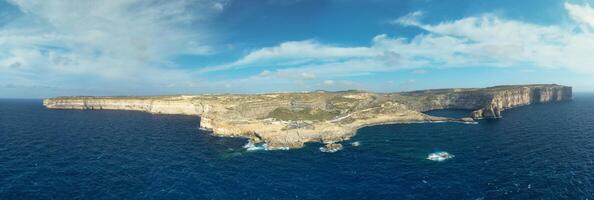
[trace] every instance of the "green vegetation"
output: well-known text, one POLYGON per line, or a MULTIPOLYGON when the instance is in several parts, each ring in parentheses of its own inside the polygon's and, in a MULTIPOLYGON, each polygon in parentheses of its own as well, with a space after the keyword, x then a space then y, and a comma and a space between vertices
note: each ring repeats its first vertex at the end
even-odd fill
POLYGON ((286 108, 277 108, 269 113, 268 117, 286 121, 291 120, 302 120, 321 121, 330 120, 339 114, 337 113, 324 110, 320 109, 313 109, 307 108, 303 110, 299 111, 293 111, 286 108))

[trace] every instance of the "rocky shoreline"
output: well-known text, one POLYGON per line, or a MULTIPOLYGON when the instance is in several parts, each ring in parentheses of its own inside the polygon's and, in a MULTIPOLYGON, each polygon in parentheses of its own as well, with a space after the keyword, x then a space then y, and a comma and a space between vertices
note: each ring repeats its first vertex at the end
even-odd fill
POLYGON ((248 138, 252 144, 263 143, 270 149, 300 148, 307 142, 323 142, 331 152, 339 148, 335 143, 350 139, 360 127, 383 124, 445 122, 475 123, 477 119, 502 117, 501 112, 507 109, 537 103, 572 100, 572 87, 550 84, 546 85, 526 85, 500 86, 485 88, 428 90, 396 93, 374 93, 362 91, 287 93, 280 93, 245 95, 216 95, 133 97, 58 97, 44 100, 43 105, 50 109, 117 110, 141 111, 157 114, 176 114, 200 116, 200 128, 212 131, 216 136, 248 138), (440 109, 462 109, 469 110, 469 117, 459 119, 431 116, 422 112, 440 109))

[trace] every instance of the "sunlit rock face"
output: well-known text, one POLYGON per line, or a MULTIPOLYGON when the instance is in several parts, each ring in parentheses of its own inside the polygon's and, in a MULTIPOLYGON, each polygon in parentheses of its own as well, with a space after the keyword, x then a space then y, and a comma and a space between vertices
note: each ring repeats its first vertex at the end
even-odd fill
POLYGON ((550 85, 548 86, 539 86, 516 88, 502 88, 492 92, 492 98, 481 108, 473 112, 471 116, 476 119, 483 118, 500 118, 503 110, 515 107, 533 104, 536 103, 542 103, 559 101, 572 100, 572 88, 570 87, 555 85, 550 85))
POLYGON ((200 128, 212 131, 215 135, 231 137, 247 137, 254 143, 266 143, 268 149, 300 148, 307 142, 321 142, 330 144, 346 140, 353 136, 358 128, 379 124, 433 122, 457 122, 468 123, 473 121, 469 118, 457 119, 425 115, 424 111, 443 109, 463 109, 471 111, 470 117, 475 119, 486 118, 499 118, 503 110, 519 106, 554 101, 572 100, 572 87, 557 85, 519 85, 517 86, 501 86, 478 89, 450 89, 428 90, 398 93, 374 93, 362 91, 291 93, 281 93, 246 95, 214 95, 180 96, 130 97, 59 97, 44 100, 44 106, 51 109, 121 110, 140 111, 158 114, 175 114, 200 116, 200 128))

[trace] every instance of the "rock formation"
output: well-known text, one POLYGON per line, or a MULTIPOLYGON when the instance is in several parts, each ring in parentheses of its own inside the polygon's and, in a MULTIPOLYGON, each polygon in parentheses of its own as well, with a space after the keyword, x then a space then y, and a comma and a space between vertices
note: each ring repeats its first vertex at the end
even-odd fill
POLYGON ((353 136, 358 128, 380 124, 400 123, 453 122, 472 123, 475 119, 488 118, 499 118, 503 110, 519 106, 554 101, 572 100, 572 87, 554 85, 532 85, 500 86, 478 89, 450 89, 430 90, 396 93, 374 93, 362 91, 291 93, 279 93, 248 95, 209 95, 187 96, 125 97, 58 97, 44 100, 44 106, 51 109, 119 110, 141 111, 157 114, 170 114, 193 115, 200 117, 200 127, 220 136, 249 138, 251 143, 266 143, 269 149, 300 148, 307 142, 320 142, 331 144, 348 139, 353 136), (439 109, 464 109, 472 112, 469 118, 458 119, 430 116, 422 112, 439 109))

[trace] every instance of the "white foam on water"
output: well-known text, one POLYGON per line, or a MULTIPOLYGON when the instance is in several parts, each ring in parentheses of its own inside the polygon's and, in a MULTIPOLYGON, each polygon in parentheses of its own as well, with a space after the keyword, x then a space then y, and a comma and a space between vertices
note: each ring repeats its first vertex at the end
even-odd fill
POLYGON ((329 153, 333 153, 338 151, 341 149, 330 149, 325 147, 321 147, 318 149, 322 152, 329 153))
POLYGON ((290 147, 266 147, 266 150, 290 150, 290 147))
POLYGON ((260 144, 262 145, 252 143, 250 142, 249 142, 242 147, 245 149, 247 150, 245 151, 254 151, 267 150, 268 148, 267 149, 267 144, 260 144))
POLYGON ((242 147, 247 151, 261 151, 266 150, 264 151, 273 150, 290 150, 290 147, 270 147, 265 143, 260 144, 256 144, 249 142, 242 147))
POLYGON ((439 162, 447 160, 455 157, 455 156, 448 153, 449 152, 442 151, 441 152, 437 152, 429 154, 427 158, 429 160, 435 161, 439 162))
POLYGON ((360 146, 360 142, 358 141, 354 141, 356 142, 352 142, 351 145, 355 147, 356 147, 360 146))
POLYGON ((333 148, 321 147, 318 149, 322 152, 329 153, 334 153, 343 149, 343 147, 333 148))

